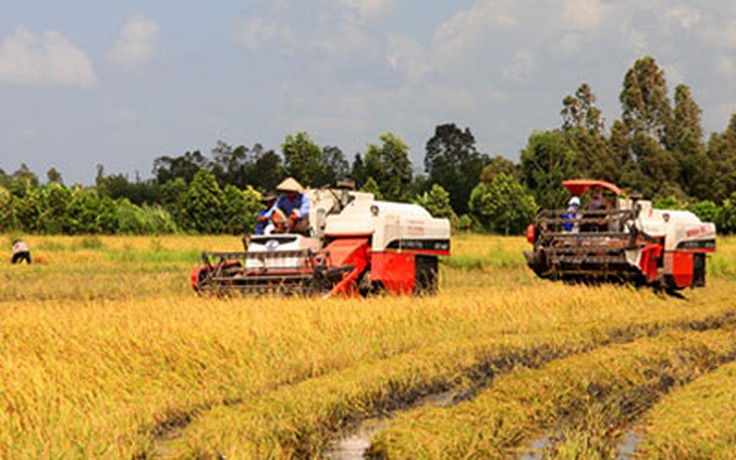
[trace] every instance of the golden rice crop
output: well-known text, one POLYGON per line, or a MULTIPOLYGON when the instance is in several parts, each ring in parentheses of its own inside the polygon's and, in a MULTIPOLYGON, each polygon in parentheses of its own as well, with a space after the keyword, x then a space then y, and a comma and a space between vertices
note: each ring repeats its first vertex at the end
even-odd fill
MULTIPOLYGON (((463 236, 452 241, 457 260, 443 263, 441 293, 433 298, 309 299, 217 299, 196 297, 189 286, 189 272, 197 265, 200 250, 239 250, 239 238, 182 236, 142 237, 62 237, 28 236, 34 257, 43 257, 47 264, 0 267, 0 458, 129 458, 163 453, 213 453, 212 439, 228 440, 228 425, 236 432, 245 425, 232 419, 251 401, 267 412, 270 400, 293 407, 318 407, 321 400, 301 395, 300 388, 331 388, 332 399, 309 418, 293 417, 305 411, 279 412, 269 444, 282 449, 284 433, 313 433, 297 446, 322 446, 344 420, 359 418, 400 392, 427 392, 438 386, 463 385, 496 350, 532 350, 551 343, 567 354, 603 342, 614 336, 634 338, 672 327, 715 327, 732 320, 731 296, 733 267, 727 259, 705 289, 686 293, 687 301, 675 300, 625 286, 575 286, 538 281, 523 265, 521 238, 463 236), (176 448, 162 449, 162 436, 172 430, 185 436, 176 448)), ((232 449, 247 449, 251 440, 233 442, 232 449)), ((728 244, 722 254, 734 254, 728 244)))
POLYGON ((379 435, 371 448, 371 455, 381 458, 507 458, 522 441, 538 430, 553 427, 567 419, 581 414, 589 404, 620 394, 639 392, 642 387, 655 389, 674 383, 686 381, 731 357, 736 350, 736 335, 731 331, 717 331, 704 332, 670 332, 660 337, 640 339, 632 343, 612 345, 583 354, 555 361, 541 369, 521 369, 498 378, 489 389, 472 400, 450 408, 421 409, 400 415, 391 427, 379 435))
POLYGON ((698 459, 734 458, 736 452, 736 363, 731 363, 701 377, 691 384, 678 388, 669 395, 648 414, 642 437, 643 441, 639 448, 641 455, 646 458, 657 459, 685 458, 698 459))

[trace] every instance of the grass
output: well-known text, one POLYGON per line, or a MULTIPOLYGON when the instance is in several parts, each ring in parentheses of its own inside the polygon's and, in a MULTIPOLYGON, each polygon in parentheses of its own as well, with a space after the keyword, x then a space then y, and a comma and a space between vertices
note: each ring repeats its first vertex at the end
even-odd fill
POLYGON ((719 239, 719 252, 709 260, 708 288, 687 292, 683 301, 624 286, 573 286, 537 280, 523 265, 524 239, 461 235, 453 240, 453 256, 442 265, 441 294, 430 298, 314 299, 217 299, 196 297, 189 286, 189 273, 198 263, 201 250, 240 250, 240 239, 232 237, 163 236, 159 237, 27 237, 35 259, 44 262, 27 266, 0 265, 0 421, 0 458, 127 458, 212 456, 221 451, 227 458, 308 456, 322 452, 335 431, 368 414, 405 406, 428 392, 445 389, 478 391, 494 376, 513 374, 515 365, 542 364, 618 343, 654 336, 686 333, 667 330, 720 329, 732 321, 736 239, 719 239), (165 441, 172 433, 181 436, 177 443, 165 441))

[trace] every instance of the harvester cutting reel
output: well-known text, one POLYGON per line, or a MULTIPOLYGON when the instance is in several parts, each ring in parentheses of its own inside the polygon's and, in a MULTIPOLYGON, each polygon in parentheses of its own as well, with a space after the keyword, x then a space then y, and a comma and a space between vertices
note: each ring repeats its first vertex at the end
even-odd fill
POLYGON ((344 277, 355 269, 355 264, 336 267, 329 265, 329 256, 324 251, 306 250, 250 252, 202 252, 202 265, 192 273, 192 284, 198 293, 226 294, 239 293, 248 296, 271 295, 284 295, 311 296, 329 293, 344 277))

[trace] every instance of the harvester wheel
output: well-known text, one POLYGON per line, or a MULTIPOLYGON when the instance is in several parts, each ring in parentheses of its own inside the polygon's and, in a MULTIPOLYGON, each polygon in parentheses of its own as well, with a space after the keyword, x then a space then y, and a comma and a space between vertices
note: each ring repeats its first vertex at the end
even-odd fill
POLYGON ((362 297, 380 296, 386 293, 386 288, 382 281, 375 281, 371 279, 371 272, 369 267, 361 275, 357 284, 358 292, 362 297))
POLYGON ((438 273, 438 261, 437 257, 431 256, 417 256, 415 262, 415 282, 414 295, 436 295, 438 291, 439 278, 438 273))

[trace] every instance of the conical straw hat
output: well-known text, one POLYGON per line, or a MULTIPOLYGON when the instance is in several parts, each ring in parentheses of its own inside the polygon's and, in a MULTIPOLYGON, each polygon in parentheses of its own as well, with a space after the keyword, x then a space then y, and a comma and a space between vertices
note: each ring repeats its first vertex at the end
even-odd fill
POLYGON ((280 183, 276 188, 276 190, 284 192, 291 192, 302 193, 303 189, 302 185, 297 182, 294 178, 290 177, 280 183))

